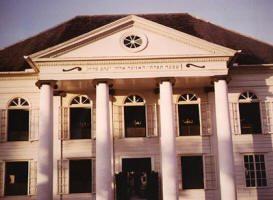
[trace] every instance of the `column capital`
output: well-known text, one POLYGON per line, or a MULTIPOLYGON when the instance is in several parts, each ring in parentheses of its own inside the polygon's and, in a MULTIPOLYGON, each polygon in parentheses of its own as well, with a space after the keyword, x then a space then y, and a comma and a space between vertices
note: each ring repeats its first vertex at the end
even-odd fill
POLYGON ((211 77, 211 79, 212 85, 214 82, 218 82, 220 80, 225 80, 228 84, 231 80, 231 76, 229 75, 218 75, 211 77))
POLYGON ((94 79, 93 82, 92 82, 95 87, 97 86, 95 85, 98 85, 100 83, 106 83, 109 87, 110 88, 114 87, 113 86, 113 80, 111 79, 94 79))
POLYGON ((154 90, 152 91, 156 94, 159 94, 159 85, 164 82, 170 82, 172 85, 173 86, 175 85, 176 79, 173 77, 162 77, 154 79, 156 80, 156 86, 154 90))
POLYGON ((57 89, 58 88, 57 84, 57 80, 39 80, 34 84, 40 89, 42 85, 50 85, 53 89, 57 89))
POLYGON ((165 81, 171 82, 172 86, 174 86, 176 81, 177 80, 173 77, 159 77, 161 78, 156 78, 156 82, 157 86, 161 84, 163 82, 167 82, 165 81))

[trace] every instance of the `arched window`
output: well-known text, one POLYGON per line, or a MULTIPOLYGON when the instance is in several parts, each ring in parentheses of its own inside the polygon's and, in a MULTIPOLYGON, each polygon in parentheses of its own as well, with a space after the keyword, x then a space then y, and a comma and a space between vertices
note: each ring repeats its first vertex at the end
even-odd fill
POLYGON ((8 135, 7 140, 10 141, 25 141, 29 140, 29 103, 24 99, 19 97, 11 100, 8 106, 8 132, 7 130, 8 135))
POLYGON ((70 105, 70 139, 90 139, 91 137, 91 103, 90 99, 86 96, 81 95, 73 98, 70 105))
POLYGON ((179 128, 179 135, 181 136, 200 135, 200 121, 199 106, 199 102, 197 96, 194 94, 188 93, 180 96, 178 100, 178 108, 179 128))
POLYGON ((240 93, 239 100, 239 108, 240 118, 241 134, 257 134, 262 133, 261 128, 260 107, 258 98, 257 97, 254 93, 248 91, 241 94, 240 93))
POLYGON ((124 104, 124 112, 125 132, 125 137, 145 137, 146 135, 146 112, 145 103, 143 98, 137 95, 130 95, 125 99, 124 104))

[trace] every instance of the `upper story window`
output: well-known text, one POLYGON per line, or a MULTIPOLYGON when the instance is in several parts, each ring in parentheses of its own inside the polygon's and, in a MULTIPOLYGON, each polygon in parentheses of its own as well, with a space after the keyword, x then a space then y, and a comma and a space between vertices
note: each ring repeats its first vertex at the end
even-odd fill
POLYGON ((86 96, 80 95, 82 96, 76 96, 76 97, 72 99, 70 106, 70 139, 90 139, 91 137, 91 103, 90 99, 86 96))
POLYGON ((194 94, 187 93, 180 96, 178 100, 178 108, 179 128, 179 135, 182 136, 200 135, 200 120, 199 105, 199 101, 196 95, 194 94))
POLYGON ((29 104, 25 99, 18 97, 19 98, 15 98, 9 103, 8 110, 8 127, 7 136, 8 134, 7 140, 10 141, 27 141, 29 138, 29 104))
POLYGON ((261 128, 260 105, 257 96, 253 93, 248 91, 243 93, 239 96, 239 108, 240 118, 241 134, 258 134, 262 133, 261 128))
POLYGON ((125 99, 124 104, 124 112, 125 132, 125 137, 145 137, 146 135, 146 111, 145 102, 143 98, 137 95, 130 95, 125 99))

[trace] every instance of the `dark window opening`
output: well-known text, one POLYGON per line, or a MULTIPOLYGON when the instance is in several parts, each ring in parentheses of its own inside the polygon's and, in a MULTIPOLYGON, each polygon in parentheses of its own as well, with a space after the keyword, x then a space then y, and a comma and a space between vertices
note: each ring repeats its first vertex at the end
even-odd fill
POLYGON ((91 193, 92 188, 92 165, 91 160, 70 160, 69 163, 69 189, 70 193, 91 193))
POLYGON ((29 111, 27 110, 19 109, 16 109, 12 110, 8 110, 8 136, 7 140, 10 141, 27 141, 29 138, 29 111))
POLYGON ((27 195, 28 189, 28 162, 8 162, 6 163, 5 178, 5 194, 6 196, 23 195, 27 195))
POLYGON ((264 155, 245 155, 244 158, 245 172, 245 176, 246 186, 249 187, 262 187, 267 186, 266 172, 265 165, 264 155))
POLYGON ((199 105, 197 104, 182 104, 178 105, 179 123, 179 128, 180 132, 179 135, 181 136, 185 136, 200 135, 200 128, 199 109, 199 105))
POLYGON ((70 139, 90 139, 91 137, 91 109, 89 108, 70 108, 70 139))
POLYGON ((241 128, 241 134, 259 134, 262 132, 261 129, 260 109, 258 101, 253 103, 239 103, 240 120, 241 128))
POLYGON ((122 159, 122 171, 125 172, 142 172, 151 173, 151 158, 125 158, 127 159, 122 159))
POLYGON ((145 106, 125 106, 124 109, 125 127, 125 137, 145 137, 146 135, 146 123, 145 110, 145 106))
POLYGON ((182 175, 182 181, 183 189, 202 189, 204 188, 203 171, 203 163, 202 156, 183 156, 182 158, 181 156, 182 175))

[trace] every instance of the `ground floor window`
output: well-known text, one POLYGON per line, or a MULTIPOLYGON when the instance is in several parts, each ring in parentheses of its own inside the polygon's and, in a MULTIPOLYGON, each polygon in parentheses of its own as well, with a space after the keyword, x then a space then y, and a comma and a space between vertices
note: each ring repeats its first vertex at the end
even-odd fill
POLYGON ((83 160, 70 160, 69 163, 69 189, 70 193, 91 193, 92 189, 92 163, 91 159, 85 159, 83 160))
POLYGON ((21 195, 27 195, 28 193, 28 162, 24 161, 21 162, 6 162, 5 169, 5 194, 6 196, 21 195))
POLYGON ((267 186, 266 171, 265 166, 265 162, 264 155, 260 155, 245 155, 244 158, 245 172, 245 176, 246 186, 249 187, 260 187, 267 186))
POLYGON ((181 158, 182 178, 182 183, 183 189, 202 189, 204 188, 204 184, 203 165, 203 160, 202 156, 182 156, 181 158))

